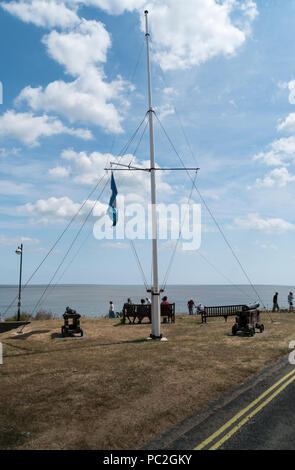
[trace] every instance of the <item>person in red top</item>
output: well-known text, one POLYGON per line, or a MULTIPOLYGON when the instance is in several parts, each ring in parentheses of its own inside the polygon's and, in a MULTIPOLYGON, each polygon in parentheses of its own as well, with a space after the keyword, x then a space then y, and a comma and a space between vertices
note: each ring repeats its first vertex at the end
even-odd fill
POLYGON ((169 305, 169 300, 168 302, 167 296, 164 296, 162 300, 161 305, 169 305))
POLYGON ((193 308, 195 305, 194 301, 192 299, 190 300, 189 300, 187 304, 189 312, 189 315, 193 315, 193 308))

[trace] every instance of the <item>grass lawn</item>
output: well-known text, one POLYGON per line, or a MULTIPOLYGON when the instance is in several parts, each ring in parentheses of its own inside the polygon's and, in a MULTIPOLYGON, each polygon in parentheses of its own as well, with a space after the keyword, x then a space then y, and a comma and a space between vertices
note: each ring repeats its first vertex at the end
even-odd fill
POLYGON ((24 336, 16 335, 15 330, 0 335, 0 340, 3 344, 4 362, 0 367, 0 449, 137 449, 220 396, 229 391, 288 352, 289 341, 295 339, 295 313, 276 313, 271 316, 276 322, 272 323, 265 312, 261 317, 266 328, 263 334, 258 333, 252 338, 230 335, 234 316, 225 323, 223 319, 213 319, 202 325, 198 316, 177 316, 175 325, 163 325, 163 334, 168 338, 168 342, 144 341, 151 331, 150 324, 132 325, 118 325, 118 320, 98 319, 81 319, 85 338, 59 338, 61 320, 37 321, 26 327, 24 336))

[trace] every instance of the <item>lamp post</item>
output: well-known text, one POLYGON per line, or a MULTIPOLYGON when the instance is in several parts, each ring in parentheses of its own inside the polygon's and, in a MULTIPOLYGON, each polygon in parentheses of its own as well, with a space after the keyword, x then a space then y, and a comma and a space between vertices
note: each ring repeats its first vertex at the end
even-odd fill
POLYGON ((21 299, 21 291, 22 273, 22 262, 23 248, 23 244, 21 244, 21 246, 17 248, 16 253, 16 254, 20 255, 20 266, 19 281, 19 285, 18 302, 18 306, 17 321, 20 321, 20 317, 21 299))

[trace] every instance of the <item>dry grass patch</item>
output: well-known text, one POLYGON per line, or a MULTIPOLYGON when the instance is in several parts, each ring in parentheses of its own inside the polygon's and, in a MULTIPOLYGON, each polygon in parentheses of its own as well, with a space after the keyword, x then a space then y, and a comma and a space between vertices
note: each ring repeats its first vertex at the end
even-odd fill
POLYGON ((165 343, 144 340, 150 333, 150 325, 120 325, 117 320, 99 319, 82 319, 81 325, 86 337, 59 339, 61 320, 37 321, 25 328, 24 336, 18 336, 12 331, 0 335, 4 352, 4 364, 0 366, 0 449, 123 449, 138 448, 217 398, 220 394, 227 392, 288 352, 289 341, 295 338, 295 314, 272 314, 277 323, 270 323, 268 315, 262 314, 266 331, 251 338, 231 336, 232 318, 226 324, 223 319, 210 320, 202 326, 198 317, 178 316, 175 325, 163 325, 163 333, 170 340, 165 343))

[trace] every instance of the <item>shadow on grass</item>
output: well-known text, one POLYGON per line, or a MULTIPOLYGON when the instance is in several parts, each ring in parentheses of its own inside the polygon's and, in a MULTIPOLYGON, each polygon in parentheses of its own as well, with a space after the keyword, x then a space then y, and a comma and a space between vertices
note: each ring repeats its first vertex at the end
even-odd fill
POLYGON ((19 334, 13 337, 8 338, 10 339, 15 340, 25 340, 31 336, 38 334, 44 334, 50 332, 50 330, 36 330, 31 332, 19 334))
POLYGON ((0 449, 5 450, 7 450, 13 448, 22 444, 26 439, 24 435, 24 434, 14 430, 5 430, 0 432, 0 449))
POLYGON ((133 325, 131 326, 139 325, 143 326, 144 325, 151 325, 151 322, 142 322, 138 323, 137 321, 136 323, 130 322, 120 323, 122 322, 118 323, 114 325, 113 326, 113 327, 124 326, 129 326, 133 325))
POLYGON ((70 339, 68 338, 75 339, 85 339, 85 337, 77 336, 74 334, 69 334, 66 336, 62 336, 62 334, 60 333, 52 333, 51 335, 51 339, 70 339))
MULTIPOLYGON (((70 343, 72 345, 75 343, 66 342, 63 344, 68 344, 69 347, 65 348, 55 348, 43 350, 31 350, 24 348, 20 348, 9 343, 7 344, 11 346, 26 352, 14 355, 15 354, 7 354, 6 357, 13 357, 32 356, 44 354, 49 354, 59 352, 65 352, 65 351, 69 352, 102 347, 115 346, 130 344, 138 344, 142 343, 147 342, 147 338, 138 338, 138 339, 123 341, 119 341, 107 343, 89 343, 81 345, 78 344, 73 347, 70 347, 70 343)), ((56 333, 51 334, 52 339, 60 339, 62 336, 56 333)), ((64 340, 77 339, 77 338, 82 339, 79 337, 66 337, 68 338, 63 338, 64 340)))
POLYGON ((255 332, 255 334, 251 336, 250 334, 246 332, 239 331, 235 334, 237 335, 233 335, 232 333, 226 333, 225 336, 233 338, 235 337, 242 338, 254 338, 258 336, 264 335, 265 331, 263 332, 255 332))

